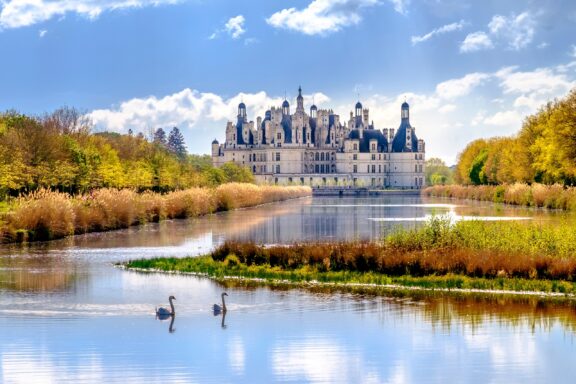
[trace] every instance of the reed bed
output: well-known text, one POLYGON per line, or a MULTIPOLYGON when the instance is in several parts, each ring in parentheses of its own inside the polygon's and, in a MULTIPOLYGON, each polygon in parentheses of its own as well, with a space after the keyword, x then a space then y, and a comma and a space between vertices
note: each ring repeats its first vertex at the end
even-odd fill
POLYGON ((251 184, 233 183, 222 185, 216 188, 194 188, 162 194, 150 192, 141 193, 128 189, 101 189, 85 195, 70 196, 69 194, 44 190, 40 190, 19 198, 12 203, 10 209, 0 214, 0 242, 17 242, 50 240, 76 234, 125 228, 134 225, 166 219, 195 217, 220 211, 263 204, 270 202, 306 196, 311 194, 310 188, 304 187, 259 186, 251 184))
POLYGON ((211 254, 213 260, 230 264, 263 265, 284 270, 293 270, 306 267, 322 272, 336 271, 367 272, 397 276, 462 275, 471 277, 494 278, 498 277, 576 281, 576 229, 567 224, 550 227, 533 224, 524 224, 509 222, 460 222, 452 225, 447 218, 435 218, 421 228, 410 230, 400 229, 386 237, 382 242, 352 242, 297 244, 282 246, 266 247, 250 243, 226 242, 211 254))
POLYGON ((547 185, 535 183, 530 185, 522 183, 514 183, 516 184, 498 185, 497 186, 491 185, 469 186, 459 185, 438 185, 429 187, 423 190, 423 195, 431 197, 444 197, 462 199, 467 199, 524 206, 566 210, 576 210, 576 187, 565 187, 559 184, 547 185))

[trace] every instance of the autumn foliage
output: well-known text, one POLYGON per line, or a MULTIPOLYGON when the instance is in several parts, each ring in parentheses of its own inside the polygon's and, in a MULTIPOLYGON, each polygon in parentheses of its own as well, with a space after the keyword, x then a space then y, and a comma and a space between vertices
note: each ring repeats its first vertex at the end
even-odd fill
POLYGON ((219 211, 262 204, 275 201, 311 195, 311 190, 307 187, 257 186, 253 184, 239 183, 230 183, 214 188, 197 187, 162 194, 151 192, 138 193, 134 190, 103 188, 90 193, 71 196, 67 193, 50 191, 45 189, 33 192, 15 200, 9 211, 0 215, 0 242, 47 240, 61 238, 68 235, 125 228, 137 224, 167 219, 195 217, 219 211))
POLYGON ((576 90, 572 90, 564 99, 551 102, 542 107, 539 112, 526 118, 520 132, 513 137, 498 137, 485 140, 481 139, 471 142, 459 156, 455 174, 456 182, 467 185, 474 185, 528 183, 558 184, 566 186, 576 184, 576 90))

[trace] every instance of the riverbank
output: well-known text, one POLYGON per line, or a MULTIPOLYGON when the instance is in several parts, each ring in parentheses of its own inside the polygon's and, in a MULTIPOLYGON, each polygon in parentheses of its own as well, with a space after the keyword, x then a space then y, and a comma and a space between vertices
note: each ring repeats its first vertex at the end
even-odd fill
POLYGON ((434 197, 442 197, 483 201, 498 203, 503 203, 522 206, 567 210, 576 210, 576 187, 564 187, 558 184, 551 185, 547 185, 535 183, 530 185, 521 183, 514 184, 494 185, 436 185, 425 188, 422 192, 423 196, 434 197))
POLYGON ((354 242, 300 244, 267 247, 250 243, 226 242, 207 256, 186 258, 166 258, 130 261, 123 266, 129 269, 199 274, 218 280, 233 278, 264 281, 268 283, 315 284, 359 285, 419 289, 515 292, 532 292, 576 295, 576 230, 566 223, 553 227, 510 222, 460 222, 453 224, 444 218, 434 218, 423 226, 412 230, 399 229, 379 243, 354 242))
POLYGON ((216 212, 248 207, 311 195, 311 188, 292 186, 286 187, 237 183, 227 183, 214 188, 194 188, 162 194, 150 192, 139 193, 129 189, 98 189, 89 194, 72 196, 66 193, 41 190, 15 200, 0 213, 0 243, 54 240, 71 235, 120 229, 149 222, 156 222, 166 219, 179 219, 196 217, 216 212))
POLYGON ((300 287, 320 287, 357 290, 428 291, 467 293, 504 294, 557 297, 576 297, 576 285, 565 281, 533 280, 513 278, 475 278, 452 274, 441 276, 393 276, 370 272, 365 273, 344 271, 336 272, 321 272, 314 268, 305 267, 291 270, 260 265, 247 266, 241 263, 232 266, 224 262, 216 262, 209 256, 180 259, 156 259, 131 261, 118 266, 128 270, 149 273, 164 273, 207 277, 220 282, 239 281, 277 286, 300 287))

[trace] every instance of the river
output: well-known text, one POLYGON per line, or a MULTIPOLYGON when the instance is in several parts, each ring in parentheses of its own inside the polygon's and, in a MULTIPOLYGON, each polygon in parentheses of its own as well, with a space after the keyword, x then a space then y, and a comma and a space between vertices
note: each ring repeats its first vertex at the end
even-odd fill
POLYGON ((307 198, 218 214, 196 219, 167 221, 113 232, 85 235, 47 243, 0 247, 0 383, 120 382, 215 383, 237 382, 256 383, 285 382, 348 383, 465 382, 572 382, 576 374, 576 305, 569 303, 555 303, 536 298, 418 295, 412 296, 281 289, 238 285, 224 287, 206 278, 130 272, 113 267, 114 262, 145 257, 198 255, 206 252, 226 239, 249 240, 269 244, 316 240, 375 239, 398 226, 418 226, 427 216, 443 214, 459 219, 555 221, 574 219, 562 213, 457 201, 400 196, 364 198, 307 198), (167 305, 168 295, 174 295, 177 314, 172 323, 155 319, 155 305, 167 305), (212 307, 227 290, 227 317, 213 316, 212 307))

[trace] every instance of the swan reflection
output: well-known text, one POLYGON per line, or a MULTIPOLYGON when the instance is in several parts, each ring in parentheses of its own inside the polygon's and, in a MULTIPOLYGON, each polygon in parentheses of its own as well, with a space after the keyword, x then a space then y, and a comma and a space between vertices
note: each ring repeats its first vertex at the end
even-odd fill
POLYGON ((169 319, 170 319, 170 323, 168 331, 170 332, 168 333, 173 333, 177 330, 174 328, 173 328, 176 316, 171 314, 157 314, 156 317, 157 320, 161 321, 165 321, 169 319))

